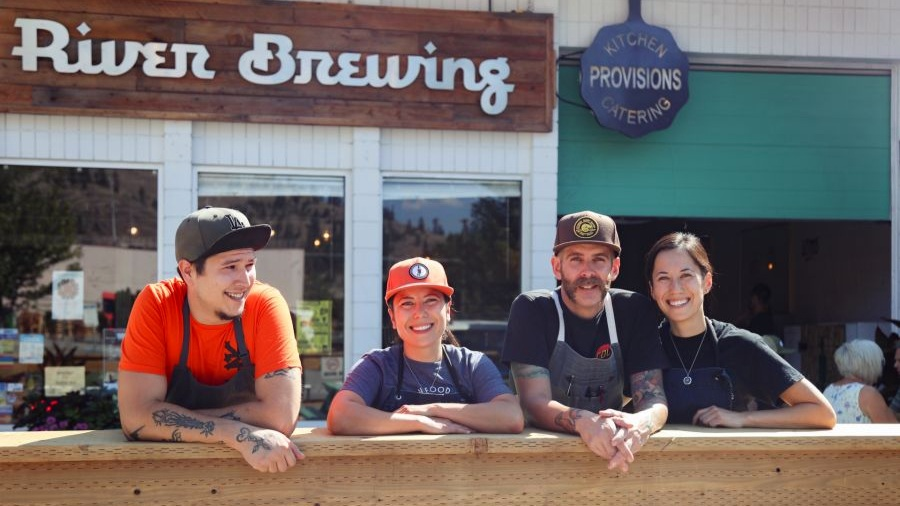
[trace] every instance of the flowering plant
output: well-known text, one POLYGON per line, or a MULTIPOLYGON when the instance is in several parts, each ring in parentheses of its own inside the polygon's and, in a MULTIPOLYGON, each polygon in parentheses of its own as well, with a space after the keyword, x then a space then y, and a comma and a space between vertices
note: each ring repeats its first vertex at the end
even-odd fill
POLYGON ((31 431, 101 429, 120 428, 119 416, 115 392, 101 390, 99 391, 83 393, 75 391, 61 397, 49 398, 37 393, 32 393, 25 397, 24 402, 16 408, 14 415, 16 421, 14 427, 27 427, 31 431))

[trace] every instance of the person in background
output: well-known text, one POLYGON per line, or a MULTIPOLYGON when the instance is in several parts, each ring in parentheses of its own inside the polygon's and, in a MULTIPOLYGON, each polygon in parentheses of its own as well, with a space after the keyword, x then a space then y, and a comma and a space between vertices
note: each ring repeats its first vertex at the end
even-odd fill
POLYGON ((835 414, 828 402, 817 388, 763 342, 760 336, 726 323, 705 318, 704 299, 713 286, 713 269, 707 253, 697 236, 687 233, 671 233, 660 238, 647 253, 645 271, 651 295, 666 318, 659 328, 659 337, 672 365, 664 371, 664 384, 669 406, 669 423, 690 423, 714 427, 828 428, 835 425, 835 414), (753 411, 747 409, 753 401, 773 408, 753 411))
POLYGON ((608 468, 625 471, 649 437, 664 425, 667 414, 666 401, 662 386, 661 368, 666 362, 656 336, 657 313, 651 302, 643 295, 610 287, 619 274, 621 246, 615 222, 609 217, 589 210, 563 216, 558 222, 551 263, 554 275, 562 286, 554 290, 539 290, 522 293, 512 302, 501 360, 510 364, 521 403, 533 424, 543 429, 579 435, 591 451, 608 462, 608 468), (621 411, 630 397, 629 413, 621 411))
POLYGON ((758 335, 763 336, 770 335, 775 336, 776 332, 774 320, 770 305, 771 293, 769 286, 763 283, 758 283, 752 288, 750 298, 748 312, 738 318, 736 325, 758 335))
POLYGON ((842 378, 826 387, 823 393, 836 412, 838 423, 896 423, 896 417, 888 407, 882 395, 872 386, 881 375, 885 360, 883 351, 875 342, 859 339, 844 343, 834 352, 834 359, 842 378))
POLYGON ((223 443, 238 451, 254 469, 266 472, 286 471, 304 456, 290 439, 299 415, 301 400, 301 365, 287 303, 277 289, 256 281, 256 251, 266 246, 273 232, 269 225, 251 225, 245 215, 233 209, 205 207, 188 215, 177 228, 175 242, 178 277, 146 286, 138 295, 128 321, 119 363, 118 400, 122 429, 128 440, 223 443))
POLYGON ((332 433, 343 435, 366 435, 420 432, 437 434, 450 433, 520 433, 524 426, 524 417, 517 401, 492 361, 482 353, 459 347, 449 328, 453 289, 448 283, 443 266, 438 261, 417 257, 395 263, 389 271, 385 296, 389 316, 400 340, 388 348, 369 352, 354 365, 341 389, 335 396, 328 413, 327 426, 332 433))

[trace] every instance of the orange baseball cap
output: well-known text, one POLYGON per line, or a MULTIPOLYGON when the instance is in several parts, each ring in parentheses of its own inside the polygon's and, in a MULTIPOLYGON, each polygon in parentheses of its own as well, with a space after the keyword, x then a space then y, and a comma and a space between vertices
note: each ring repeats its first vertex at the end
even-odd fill
POLYGON ((454 289, 449 286, 444 268, 439 262, 421 257, 415 257, 395 263, 389 270, 386 288, 385 301, 387 301, 398 292, 404 289, 414 287, 428 287, 433 288, 450 297, 454 293, 454 289))

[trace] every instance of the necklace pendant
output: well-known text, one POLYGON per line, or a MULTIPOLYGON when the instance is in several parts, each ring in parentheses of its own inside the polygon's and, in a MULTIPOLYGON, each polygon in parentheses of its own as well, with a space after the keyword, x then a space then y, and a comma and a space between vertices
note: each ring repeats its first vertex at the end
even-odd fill
POLYGON ((683 379, 683 384, 687 386, 691 385, 692 383, 692 378, 689 376, 685 376, 683 379))

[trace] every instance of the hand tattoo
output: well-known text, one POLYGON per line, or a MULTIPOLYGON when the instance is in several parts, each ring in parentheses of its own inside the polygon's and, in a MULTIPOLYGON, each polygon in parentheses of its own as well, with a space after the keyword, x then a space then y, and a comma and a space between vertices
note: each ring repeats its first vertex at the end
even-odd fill
POLYGON ((211 421, 207 422, 203 422, 184 414, 167 409, 161 409, 153 413, 153 420, 157 426, 171 426, 184 428, 199 429, 204 436, 211 436, 215 427, 215 423, 211 421))
POLYGON ((255 444, 252 450, 252 453, 256 453, 260 448, 267 450, 271 450, 273 448, 261 438, 257 436, 252 435, 251 431, 246 427, 241 429, 239 434, 235 437, 237 442, 242 442, 249 441, 255 444))
POLYGON ((557 426, 570 433, 576 434, 577 432, 575 426, 576 421, 582 417, 582 411, 584 410, 571 408, 570 409, 557 415, 554 420, 557 426))

